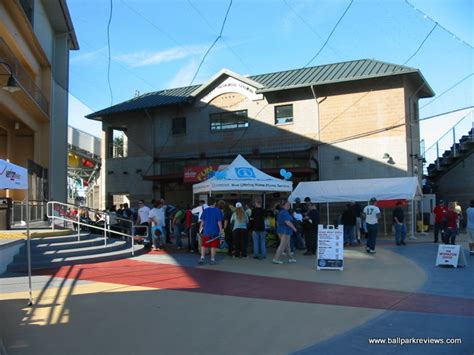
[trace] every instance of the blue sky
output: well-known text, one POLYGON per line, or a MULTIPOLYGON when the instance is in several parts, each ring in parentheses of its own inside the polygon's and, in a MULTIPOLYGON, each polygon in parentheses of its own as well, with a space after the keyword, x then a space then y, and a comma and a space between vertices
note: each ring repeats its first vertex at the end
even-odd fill
MULTIPOLYGON (((70 70, 70 124, 96 135, 100 135, 100 125, 85 119, 83 115, 132 98, 136 91, 143 93, 173 87, 189 85, 206 50, 216 38, 229 3, 227 0, 113 0, 113 13, 110 28, 110 49, 111 53, 110 76, 113 98, 110 94, 107 77, 108 59, 107 31, 110 9, 110 0, 67 0, 81 49, 71 53, 70 70)), ((473 72, 474 0, 410 0, 411 4, 427 15, 426 17, 403 0, 354 0, 324 49, 311 65, 317 65, 366 58, 372 58, 401 65, 413 55, 435 24, 430 18, 434 19, 438 24, 416 55, 406 65, 420 69, 425 78, 438 96, 473 72)), ((351 0, 233 0, 223 35, 206 59, 194 82, 200 84, 224 67, 244 75, 251 75, 302 67, 316 54, 351 0)), ((420 100, 420 118, 474 105, 474 74, 439 98, 420 100)), ((422 134, 429 144, 442 134, 458 120, 458 116, 434 123, 422 123, 422 134)))

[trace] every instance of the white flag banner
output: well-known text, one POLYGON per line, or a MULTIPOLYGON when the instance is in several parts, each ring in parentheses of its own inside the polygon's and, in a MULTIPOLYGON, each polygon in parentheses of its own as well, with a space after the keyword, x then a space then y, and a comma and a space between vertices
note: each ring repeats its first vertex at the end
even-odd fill
POLYGON ((28 190, 28 176, 27 169, 0 159, 0 189, 13 189, 28 190))

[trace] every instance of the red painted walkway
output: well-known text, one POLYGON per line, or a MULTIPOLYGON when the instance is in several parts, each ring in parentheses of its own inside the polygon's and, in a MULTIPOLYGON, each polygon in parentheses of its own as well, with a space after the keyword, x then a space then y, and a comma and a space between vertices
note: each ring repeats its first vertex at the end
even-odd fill
POLYGON ((69 266, 65 266, 57 270, 48 270, 41 273, 58 277, 135 286, 140 286, 161 289, 196 292, 219 295, 296 302, 401 311, 460 315, 474 317, 474 299, 442 296, 380 289, 338 285, 325 283, 302 281, 229 272, 131 260, 121 260, 110 262, 69 266))

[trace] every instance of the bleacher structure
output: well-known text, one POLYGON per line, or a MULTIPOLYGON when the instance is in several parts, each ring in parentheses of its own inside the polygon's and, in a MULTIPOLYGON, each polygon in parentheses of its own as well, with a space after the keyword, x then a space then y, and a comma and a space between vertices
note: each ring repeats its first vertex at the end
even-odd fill
POLYGON ((462 162, 466 158, 474 152, 474 129, 472 129, 465 135, 463 135, 459 141, 451 146, 451 148, 447 150, 432 163, 428 167, 428 177, 430 180, 435 179, 454 168, 458 164, 462 162))

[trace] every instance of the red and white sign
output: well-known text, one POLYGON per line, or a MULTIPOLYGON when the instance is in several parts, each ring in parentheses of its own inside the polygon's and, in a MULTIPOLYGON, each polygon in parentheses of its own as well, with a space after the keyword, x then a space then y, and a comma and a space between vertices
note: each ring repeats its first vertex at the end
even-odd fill
POLYGON ((456 267, 461 266, 465 266, 465 260, 463 251, 460 245, 439 245, 438 250, 436 262, 435 266, 444 265, 450 265, 456 268, 456 267))
POLYGON ((217 165, 211 165, 207 166, 200 166, 184 167, 184 183, 192 183, 204 181, 213 176, 214 173, 219 170, 221 166, 217 165))

